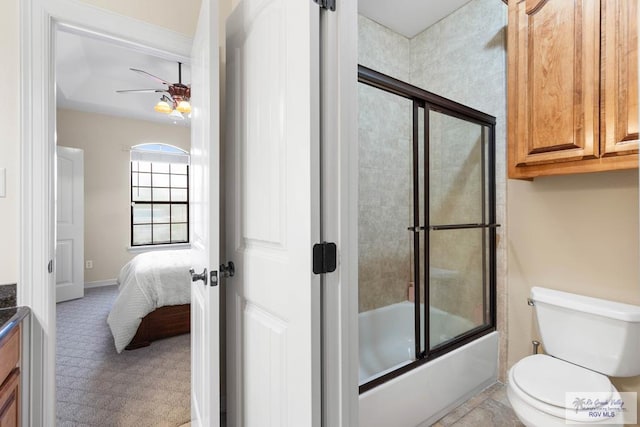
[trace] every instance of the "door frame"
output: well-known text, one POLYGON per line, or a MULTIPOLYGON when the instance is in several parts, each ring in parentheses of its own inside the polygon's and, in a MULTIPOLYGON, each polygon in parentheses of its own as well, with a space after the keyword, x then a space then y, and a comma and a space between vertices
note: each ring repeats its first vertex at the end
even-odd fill
POLYGON ((338 249, 338 267, 335 272, 322 275, 321 284, 323 290, 322 307, 322 335, 323 367, 322 371, 323 425, 346 427, 359 425, 359 403, 358 380, 359 363, 358 326, 358 169, 352 166, 358 164, 358 119, 357 74, 358 40, 357 0, 345 0, 337 3, 335 11, 322 10, 320 19, 321 109, 321 241, 335 242, 338 249))
POLYGON ((192 39, 174 31, 73 0, 20 0, 21 99, 20 210, 20 263, 17 290, 18 304, 30 307, 32 314, 30 341, 31 351, 28 382, 30 394, 23 396, 29 403, 30 413, 22 413, 24 425, 43 426, 55 426, 56 403, 55 368, 56 334, 55 301, 55 267, 48 271, 49 262, 55 259, 55 132, 56 116, 55 93, 55 32, 58 28, 92 37, 106 38, 116 43, 172 60, 189 62, 192 39))

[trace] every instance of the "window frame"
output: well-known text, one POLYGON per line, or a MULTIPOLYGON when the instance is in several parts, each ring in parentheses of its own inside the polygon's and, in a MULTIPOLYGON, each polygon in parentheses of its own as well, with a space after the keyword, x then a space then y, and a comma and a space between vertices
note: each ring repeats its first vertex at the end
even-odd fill
POLYGON ((132 147, 131 153, 135 151, 148 153, 149 160, 135 160, 130 156, 129 188, 130 192, 130 248, 134 249, 146 247, 158 248, 163 246, 180 245, 190 245, 190 160, 187 152, 179 148, 166 144, 154 143, 152 144, 143 144, 132 147), (135 243, 134 234, 134 228, 141 225, 147 225, 151 227, 151 242, 135 243), (143 223, 134 223, 134 211, 136 204, 148 205, 150 209, 150 221, 143 223), (169 241, 154 242, 154 225, 169 225, 169 241), (158 205, 169 206, 169 215, 168 222, 154 222, 154 207, 158 205), (186 240, 174 240, 172 234, 174 224, 186 224, 186 240), (175 205, 186 207, 186 221, 172 221, 172 210, 175 205), (151 192, 149 201, 134 200, 134 191, 141 188, 147 189, 151 192), (154 189, 165 189, 169 191, 168 200, 154 201, 154 189), (186 187, 172 187, 172 175, 186 176, 186 187), (154 186, 154 175, 167 175, 169 180, 168 186, 154 186), (174 189, 186 190, 186 200, 172 201, 172 193, 174 189), (134 172, 134 162, 141 162, 146 161, 150 164, 150 172, 140 172, 139 166, 134 172), (139 173, 147 173, 151 176, 149 185, 140 186, 139 173), (169 172, 154 172, 154 164, 160 163, 169 164, 169 172), (173 151, 177 156, 187 156, 188 161, 172 162, 167 160, 173 151), (171 165, 185 165, 186 173, 173 174, 171 165), (166 147, 169 151, 144 149, 145 146, 151 146, 166 147), (138 182, 134 185, 134 174, 138 174, 138 182), (158 153, 157 159, 153 160, 153 153, 158 153), (179 150, 179 154, 174 151, 179 150))

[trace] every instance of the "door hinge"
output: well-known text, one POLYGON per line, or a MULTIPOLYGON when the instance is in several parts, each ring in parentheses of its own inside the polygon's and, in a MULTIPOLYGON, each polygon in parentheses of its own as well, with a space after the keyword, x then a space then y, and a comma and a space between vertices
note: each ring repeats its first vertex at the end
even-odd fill
POLYGON ((336 0, 312 0, 316 3, 322 8, 327 10, 334 11, 336 10, 336 0))
POLYGON ((336 270, 337 260, 337 249, 335 243, 327 242, 324 242, 313 245, 313 274, 321 274, 333 272, 336 270))

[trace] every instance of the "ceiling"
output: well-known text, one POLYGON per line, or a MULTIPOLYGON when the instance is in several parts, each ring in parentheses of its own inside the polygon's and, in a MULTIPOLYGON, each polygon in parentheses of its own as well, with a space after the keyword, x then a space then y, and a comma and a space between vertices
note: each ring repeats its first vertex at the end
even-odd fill
MULTIPOLYGON (((107 41, 58 30, 57 37, 56 65, 57 105, 62 108, 128 117, 137 119, 188 126, 190 121, 175 122, 165 114, 155 112, 153 108, 159 99, 159 94, 153 93, 119 94, 115 90, 126 89, 143 89, 162 88, 163 85, 130 70, 128 68, 138 68, 171 82, 178 82, 177 63, 172 61, 135 50, 107 41)), ((359 0, 359 13, 409 38, 413 37, 470 1, 464 0, 359 0)), ((183 65, 183 83, 190 84, 190 71, 188 65, 183 65)))
MULTIPOLYGON (((148 54, 107 41, 62 31, 57 32, 56 68, 57 106, 61 108, 120 116, 169 124, 173 123, 184 126, 189 126, 189 120, 174 122, 168 115, 156 112, 153 108, 160 98, 160 93, 140 93, 118 94, 115 90, 136 89, 161 89, 167 86, 129 69, 134 68, 141 69, 172 83, 178 82, 178 63, 148 54)), ((182 65, 182 81, 186 84, 191 84, 189 65, 182 65)))
POLYGON ((450 14, 471 0, 358 0, 358 9, 360 14, 408 38, 412 38, 424 30, 450 14))

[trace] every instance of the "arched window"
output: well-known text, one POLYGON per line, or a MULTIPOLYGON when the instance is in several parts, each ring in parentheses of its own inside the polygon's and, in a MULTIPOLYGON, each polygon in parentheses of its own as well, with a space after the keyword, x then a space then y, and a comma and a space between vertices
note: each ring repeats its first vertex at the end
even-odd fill
POLYGON ((131 246, 156 245, 180 243, 189 243, 189 154, 180 148, 165 144, 142 144, 132 147, 131 152, 131 246))

